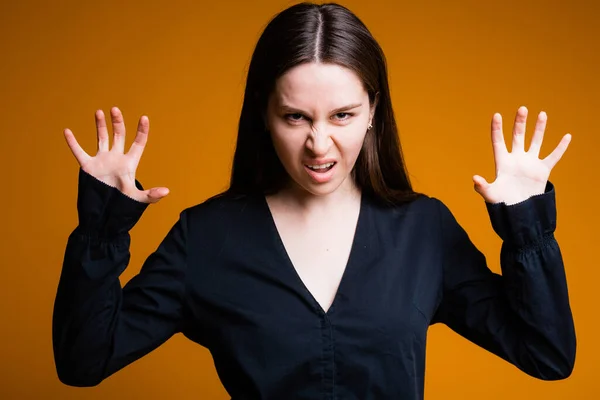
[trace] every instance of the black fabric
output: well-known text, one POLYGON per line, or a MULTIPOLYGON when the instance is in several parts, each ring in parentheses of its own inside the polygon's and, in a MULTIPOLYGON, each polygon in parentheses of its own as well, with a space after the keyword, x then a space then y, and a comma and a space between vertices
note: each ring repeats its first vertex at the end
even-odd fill
POLYGON ((485 259, 441 200, 425 196, 401 207, 385 208, 363 196, 357 228, 350 257, 333 304, 326 314, 303 284, 286 253, 264 197, 216 198, 183 210, 166 237, 144 263, 140 272, 121 289, 119 276, 129 264, 130 231, 147 207, 80 170, 78 199, 79 225, 69 236, 54 308, 53 337, 57 374, 63 383, 76 386, 94 386, 115 372, 156 348, 178 332, 211 351, 219 376, 232 399, 423 399, 426 337, 429 325, 439 322, 533 376, 545 380, 563 379, 571 374, 575 356, 576 340, 560 248, 554 237, 556 215, 554 186, 549 182, 545 193, 511 206, 485 203, 494 229, 503 240, 501 255, 502 276, 490 272, 485 259))

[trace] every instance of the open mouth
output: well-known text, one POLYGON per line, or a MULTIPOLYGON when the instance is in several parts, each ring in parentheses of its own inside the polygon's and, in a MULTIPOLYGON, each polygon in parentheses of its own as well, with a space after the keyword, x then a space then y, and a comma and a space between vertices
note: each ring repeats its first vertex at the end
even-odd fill
POLYGON ((330 170, 335 166, 336 162, 331 162, 329 163, 317 165, 306 165, 307 168, 318 173, 322 173, 326 172, 330 170))

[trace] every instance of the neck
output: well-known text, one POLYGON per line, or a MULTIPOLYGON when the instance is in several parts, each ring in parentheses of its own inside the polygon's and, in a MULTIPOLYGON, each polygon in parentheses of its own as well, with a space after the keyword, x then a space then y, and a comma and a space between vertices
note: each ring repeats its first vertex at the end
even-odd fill
POLYGON ((361 191, 352 180, 349 176, 336 190, 330 193, 322 195, 316 195, 293 183, 273 196, 273 197, 280 207, 284 207, 287 211, 301 214, 305 217, 317 216, 325 214, 329 215, 338 211, 342 211, 355 206, 357 202, 360 203, 361 191))

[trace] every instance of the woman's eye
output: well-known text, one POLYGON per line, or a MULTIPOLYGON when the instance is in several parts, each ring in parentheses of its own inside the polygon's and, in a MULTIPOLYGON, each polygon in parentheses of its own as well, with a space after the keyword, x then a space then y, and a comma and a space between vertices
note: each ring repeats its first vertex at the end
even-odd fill
POLYGON ((351 114, 349 113, 341 112, 343 113, 339 113, 335 114, 336 118, 336 119, 341 120, 345 120, 351 117, 351 114))
POLYGON ((298 113, 294 113, 292 114, 288 114, 284 117, 286 117, 286 119, 293 121, 299 121, 304 117, 300 114, 298 113))

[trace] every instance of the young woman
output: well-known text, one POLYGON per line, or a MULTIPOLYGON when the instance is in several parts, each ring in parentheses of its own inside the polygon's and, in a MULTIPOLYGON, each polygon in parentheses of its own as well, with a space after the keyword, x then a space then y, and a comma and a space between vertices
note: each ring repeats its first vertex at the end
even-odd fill
POLYGON ((257 44, 248 73, 229 191, 184 210, 157 250, 147 258, 140 272, 121 289, 118 277, 129 264, 130 231, 147 207, 169 193, 163 186, 145 190, 134 176, 149 133, 149 120, 142 116, 132 148, 124 152, 125 126, 119 109, 110 110, 114 137, 111 149, 104 114, 96 112, 98 151, 94 158, 83 152, 71 131, 65 130, 65 138, 80 166, 78 201, 79 224, 69 237, 54 309, 53 334, 56 365, 60 380, 68 385, 92 386, 153 350, 178 332, 211 351, 219 376, 233 399, 419 399, 423 397, 427 327, 439 322, 533 376, 550 380, 566 378, 573 371, 576 341, 560 249, 555 239, 555 192, 548 175, 568 146, 569 134, 546 159, 538 159, 547 115, 539 113, 530 149, 524 150, 526 108, 517 110, 511 153, 505 147, 500 114, 492 118, 492 137, 497 175, 493 184, 475 175, 475 190, 482 195, 496 233, 504 240, 500 256, 503 276, 490 272, 485 260, 442 201, 413 191, 404 166, 390 98, 384 54, 365 26, 347 8, 334 4, 302 4, 284 10, 269 23, 257 44))

